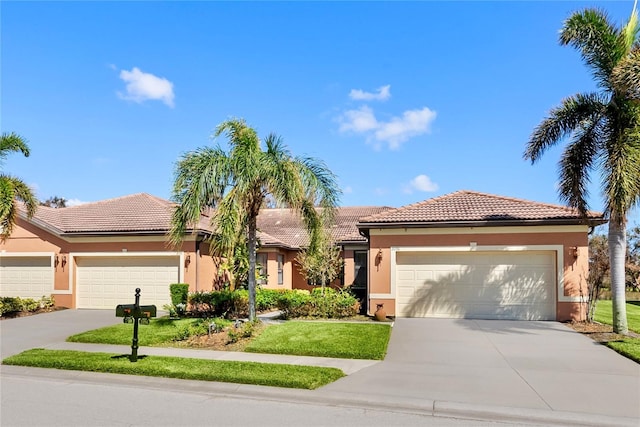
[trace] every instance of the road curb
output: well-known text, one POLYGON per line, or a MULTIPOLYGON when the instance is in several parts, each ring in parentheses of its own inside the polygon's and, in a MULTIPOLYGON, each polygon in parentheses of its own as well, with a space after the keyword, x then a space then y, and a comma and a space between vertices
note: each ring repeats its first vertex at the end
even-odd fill
POLYGON ((285 389, 274 387, 153 377, 142 377, 130 375, 61 370, 1 365, 0 373, 4 376, 41 378, 45 380, 72 381, 126 387, 136 387, 220 397, 252 399, 262 401, 273 401, 316 405, 321 404, 340 407, 362 408, 372 410, 407 413, 438 417, 550 426, 621 427, 638 427, 639 420, 634 418, 605 416, 599 414, 570 412, 528 408, 519 408, 471 404, 459 402, 440 401, 393 396, 355 395, 341 392, 327 392, 321 388, 316 390, 285 389))

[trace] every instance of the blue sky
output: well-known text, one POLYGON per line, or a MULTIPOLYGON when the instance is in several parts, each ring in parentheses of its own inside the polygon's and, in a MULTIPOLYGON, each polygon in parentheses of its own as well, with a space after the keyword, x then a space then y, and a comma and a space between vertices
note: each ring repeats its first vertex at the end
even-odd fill
MULTIPOLYGON (((1 98, 2 132, 15 131, 28 139, 33 154, 28 159, 13 154, 2 167, 32 185, 42 200, 54 195, 85 202, 142 192, 170 198, 174 163, 185 152, 216 142, 209 138, 217 124, 231 117, 242 117, 263 136, 273 131, 281 136, 293 153, 322 158, 339 179, 343 205, 404 205, 462 189, 466 189, 558 204, 556 185, 561 146, 548 151, 542 161, 533 166, 521 158, 531 130, 564 96, 596 88, 574 49, 557 45, 558 30, 572 11, 595 5, 605 9, 617 24, 628 19, 633 1, 614 2, 257 2, 1 2, 1 98)), ((593 176, 591 207, 600 211, 599 176, 593 176)))

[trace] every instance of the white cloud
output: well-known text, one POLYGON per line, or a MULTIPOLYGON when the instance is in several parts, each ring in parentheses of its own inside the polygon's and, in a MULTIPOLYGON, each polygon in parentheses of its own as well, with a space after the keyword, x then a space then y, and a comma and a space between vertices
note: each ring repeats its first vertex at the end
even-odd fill
POLYGON ((362 100, 366 101, 375 100, 385 101, 391 97, 390 89, 390 85, 386 85, 377 89, 377 92, 366 92, 362 90, 358 89, 352 89, 349 94, 349 97, 354 100, 362 100))
POLYGON ((434 192, 438 190, 439 186, 435 183, 425 174, 421 174, 412 179, 409 184, 409 190, 415 190, 425 192, 434 192))
POLYGON ((366 133, 368 141, 386 142, 390 149, 397 149, 404 142, 413 137, 429 133, 431 124, 435 120, 437 113, 427 107, 420 109, 406 111, 399 117, 393 117, 387 121, 379 121, 370 107, 363 106, 358 109, 345 111, 342 116, 337 120, 340 122, 339 132, 366 133))
POLYGON ((123 99, 141 103, 148 100, 160 100, 170 107, 174 107, 174 100, 173 83, 165 78, 156 76, 152 74, 143 72, 135 66, 131 71, 121 70, 119 76, 126 84, 126 94, 118 92, 118 96, 123 99))
POLYGON ((340 119, 341 123, 339 131, 343 132, 350 132, 361 133, 370 131, 379 127, 379 124, 373 113, 372 109, 367 106, 363 106, 357 110, 347 110, 340 119))
POLYGON ((78 200, 80 199, 70 199, 66 200, 66 206, 69 207, 76 206, 84 204, 89 203, 89 202, 78 200))

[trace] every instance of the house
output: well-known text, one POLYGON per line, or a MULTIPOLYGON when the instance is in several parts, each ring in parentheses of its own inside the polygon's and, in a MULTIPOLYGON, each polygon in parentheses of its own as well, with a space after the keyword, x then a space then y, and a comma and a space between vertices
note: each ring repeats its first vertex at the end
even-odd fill
MULTIPOLYGON (((600 214, 590 213, 587 219, 580 218, 573 210, 564 207, 468 191, 461 191, 400 208, 378 207, 340 207, 331 234, 341 249, 344 260, 344 273, 333 285, 349 285, 359 292, 371 313, 380 303, 390 315, 565 320, 583 317, 588 261, 588 233, 592 227, 604 222, 600 214)), ((174 203, 146 194, 137 194, 78 206, 59 209, 40 207, 32 219, 21 216, 11 237, 0 245, 0 295, 38 298, 52 293, 58 305, 74 308, 113 308, 132 299, 136 286, 142 289, 141 303, 161 306, 170 302, 168 284, 181 282, 190 283, 190 291, 209 291, 220 283, 216 259, 210 256, 207 238, 211 232, 207 215, 186 236, 180 248, 172 248, 166 244, 174 203)), ((257 259, 267 277, 261 286, 275 289, 309 289, 294 260, 299 250, 307 244, 307 237, 298 217, 290 209, 263 209, 258 219, 260 247, 257 259)))
POLYGON ((588 260, 588 235, 593 227, 605 222, 601 214, 591 212, 583 219, 571 208, 469 191, 458 192, 359 219, 358 227, 369 240, 369 264, 368 296, 371 308, 383 303, 386 313, 404 317, 455 317, 489 319, 549 320, 583 320, 586 315, 588 260))

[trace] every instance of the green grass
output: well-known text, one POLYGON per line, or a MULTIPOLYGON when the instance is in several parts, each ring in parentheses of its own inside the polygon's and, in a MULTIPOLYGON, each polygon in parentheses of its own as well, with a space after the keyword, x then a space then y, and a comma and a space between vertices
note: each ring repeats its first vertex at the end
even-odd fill
POLYGON ((385 324, 294 321, 290 321, 279 325, 274 325, 269 327, 246 347, 245 351, 251 352, 328 357, 341 358, 382 360, 385 356, 391 331, 390 326, 385 324))
MULTIPOLYGON (((629 329, 637 333, 640 333, 640 302, 627 302, 626 305, 628 325, 629 329)), ((612 324, 612 302, 609 300, 598 300, 596 311, 594 316, 594 320, 600 323, 608 324, 612 324)))
MULTIPOLYGON (((608 341, 605 345, 628 358, 640 363, 640 339, 628 337, 618 341, 608 341)), ((628 329, 634 332, 640 333, 640 301, 626 302, 628 329)), ((594 320, 601 323, 612 325, 612 302, 609 300, 600 300, 597 304, 596 311, 594 315, 594 320)))
POLYGON ((605 345, 628 358, 640 363, 640 339, 630 338, 626 338, 620 341, 611 341, 606 343, 605 345))
MULTIPOLYGON (((167 318, 151 319, 150 325, 139 325, 139 331, 138 333, 140 346, 151 346, 164 344, 173 341, 180 331, 192 324, 198 323, 198 319, 189 319, 171 320, 167 318)), ((133 324, 126 324, 123 323, 88 331, 68 337, 66 341, 73 342, 124 345, 130 345, 133 337, 133 324)))
POLYGON ((124 374, 185 379, 261 385, 305 389, 315 389, 345 376, 341 370, 334 368, 248 362, 224 361, 217 361, 185 358, 152 356, 144 357, 133 363, 126 358, 113 358, 114 354, 58 350, 32 349, 3 360, 2 364, 47 368, 124 374))

